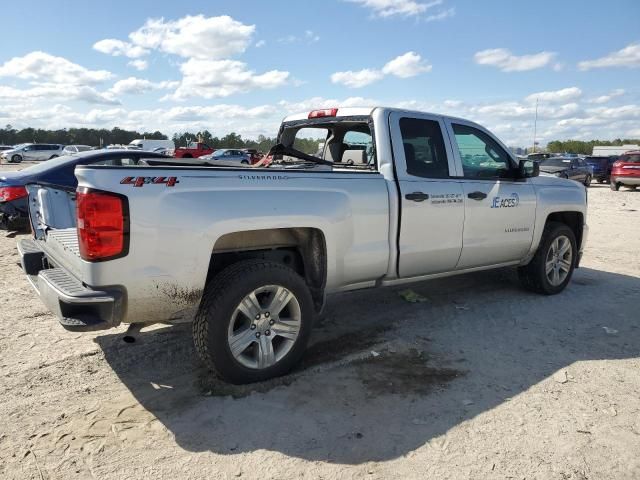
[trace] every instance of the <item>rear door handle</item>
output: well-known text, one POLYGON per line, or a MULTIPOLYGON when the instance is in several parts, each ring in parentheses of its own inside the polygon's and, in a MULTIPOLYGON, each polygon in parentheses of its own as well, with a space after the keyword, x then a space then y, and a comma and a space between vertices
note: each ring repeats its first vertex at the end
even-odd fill
POLYGON ((488 195, 483 192, 477 191, 467 194, 468 198, 473 199, 479 201, 486 198, 487 196, 488 195))
POLYGON ((425 193, 421 192, 414 192, 405 195, 405 198, 412 201, 419 202, 429 199, 429 195, 425 193))

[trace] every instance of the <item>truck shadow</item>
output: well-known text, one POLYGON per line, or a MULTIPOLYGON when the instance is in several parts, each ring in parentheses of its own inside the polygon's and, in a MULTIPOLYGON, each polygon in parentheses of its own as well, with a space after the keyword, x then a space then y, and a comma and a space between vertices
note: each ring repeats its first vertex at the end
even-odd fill
POLYGON ((501 270, 421 283, 409 287, 427 299, 422 303, 408 303, 397 294, 403 289, 368 290, 332 297, 302 366, 289 376, 262 384, 238 387, 218 382, 195 358, 188 324, 143 332, 135 345, 124 345, 120 336, 107 335, 96 338, 109 364, 138 401, 169 430, 180 447, 193 452, 208 451, 229 455, 263 449, 305 459, 347 464, 393 459, 407 454, 429 442, 437 446, 450 428, 495 408, 541 381, 562 389, 550 376, 580 361, 638 357, 640 338, 637 307, 640 303, 640 278, 584 268, 577 270, 571 285, 563 294, 552 297, 534 295, 520 289, 513 271, 501 270))

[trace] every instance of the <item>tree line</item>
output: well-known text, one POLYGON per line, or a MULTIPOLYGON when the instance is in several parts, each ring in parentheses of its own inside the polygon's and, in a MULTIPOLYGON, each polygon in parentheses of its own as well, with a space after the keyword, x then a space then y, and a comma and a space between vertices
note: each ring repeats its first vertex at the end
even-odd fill
POLYGON ((5 145, 15 145, 23 143, 35 143, 74 144, 94 146, 105 146, 111 144, 129 144, 132 140, 141 138, 154 139, 167 139, 167 136, 158 131, 152 132, 140 132, 121 129, 117 127, 110 129, 74 128, 53 130, 26 128, 19 130, 15 129, 11 125, 7 125, 3 128, 0 128, 0 144, 5 145))
POLYGON ((616 139, 612 141, 592 140, 588 141, 570 140, 563 141, 559 140, 555 140, 548 143, 546 149, 548 152, 559 153, 571 153, 588 155, 592 154, 594 146, 621 146, 627 144, 633 144, 640 145, 640 139, 616 139))
MULTIPOLYGON (((131 130, 126 130, 116 127, 110 129, 75 128, 52 130, 28 128, 18 130, 7 124, 4 128, 0 128, 0 145, 15 145, 23 143, 48 143, 69 145, 74 144, 94 146, 104 146, 112 144, 128 144, 135 139, 167 139, 167 136, 158 131, 152 132, 139 132, 131 130)), ((202 141, 215 149, 220 148, 251 148, 266 153, 276 142, 275 138, 259 135, 256 140, 244 139, 238 134, 233 132, 221 137, 214 136, 207 130, 195 133, 187 132, 174 134, 172 138, 176 146, 185 146, 194 141, 202 141)), ((322 140, 309 138, 296 139, 295 147, 306 153, 315 154, 322 140)))
MULTIPOLYGON (((240 135, 233 132, 221 137, 214 136, 207 130, 195 133, 187 132, 174 134, 172 139, 177 147, 185 146, 192 142, 200 141, 215 149, 222 148, 246 148, 255 149, 261 152, 266 153, 276 142, 276 138, 259 135, 256 140, 244 139, 240 135)), ((310 138, 297 138, 294 144, 295 148, 309 154, 316 154, 323 140, 310 138)))

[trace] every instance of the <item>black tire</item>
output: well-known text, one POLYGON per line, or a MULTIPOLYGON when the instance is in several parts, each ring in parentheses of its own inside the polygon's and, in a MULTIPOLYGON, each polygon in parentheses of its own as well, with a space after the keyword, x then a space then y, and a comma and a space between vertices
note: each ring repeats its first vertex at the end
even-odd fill
POLYGON ((630 190, 635 191, 637 187, 636 185, 633 185, 626 187, 630 189, 630 190))
POLYGON ((250 163, 247 161, 243 161, 245 160, 241 161, 241 165, 242 164, 248 165, 250 163))
POLYGON ((53 155, 48 159, 50 160, 58 157, 58 155, 53 155))
POLYGON ((587 175, 584 182, 585 187, 589 188, 588 187, 590 186, 592 179, 593 178, 589 175, 587 175))
POLYGON ((14 163, 20 163, 22 162, 22 158, 20 155, 16 154, 14 154, 11 158, 11 162, 14 163))
POLYGON ((261 381, 286 374, 297 364, 304 353, 311 331, 315 315, 313 300, 304 279, 294 271, 283 264, 262 260, 245 260, 229 266, 217 275, 207 286, 198 312, 193 323, 192 330, 196 351, 205 364, 226 381, 236 384, 243 384, 261 381), (249 368, 241 364, 231 353, 228 340, 228 331, 233 313, 245 296, 256 289, 267 285, 278 285, 287 288, 296 298, 300 306, 301 320, 299 334, 289 352, 272 366, 263 369, 249 368))
POLYGON ((619 191, 620 187, 620 183, 617 183, 612 181, 610 184, 610 186, 611 190, 615 191, 619 191))
POLYGON ((518 268, 518 274, 521 282, 524 287, 537 293, 548 295, 553 295, 561 292, 567 285, 570 281, 574 270, 578 253, 576 241, 574 233, 567 225, 559 222, 548 222, 544 229, 540 244, 536 253, 531 261, 528 265, 518 268), (566 277, 562 283, 556 286, 552 285, 547 277, 545 270, 546 258, 552 243, 558 236, 565 236, 570 240, 572 251, 572 259, 570 268, 566 277))

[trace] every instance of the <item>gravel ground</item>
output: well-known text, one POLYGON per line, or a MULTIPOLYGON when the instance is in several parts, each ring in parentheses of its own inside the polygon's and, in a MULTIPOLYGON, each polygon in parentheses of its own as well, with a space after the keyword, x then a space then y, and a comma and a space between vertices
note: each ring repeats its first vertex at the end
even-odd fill
POLYGON ((0 232, 0 379, 0 477, 9 479, 88 478, 332 478, 640 479, 640 192, 611 192, 607 186, 594 185, 589 192, 589 219, 591 233, 583 264, 564 294, 546 298, 523 291, 509 269, 422 283, 410 287, 428 300, 422 303, 408 303, 393 289, 366 291, 332 297, 301 368, 283 379, 246 387, 230 387, 217 381, 196 361, 187 324, 145 329, 133 345, 122 342, 124 328, 95 334, 75 334, 64 331, 37 298, 18 267, 15 243, 21 236, 0 232))

